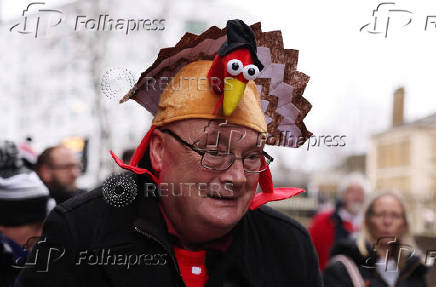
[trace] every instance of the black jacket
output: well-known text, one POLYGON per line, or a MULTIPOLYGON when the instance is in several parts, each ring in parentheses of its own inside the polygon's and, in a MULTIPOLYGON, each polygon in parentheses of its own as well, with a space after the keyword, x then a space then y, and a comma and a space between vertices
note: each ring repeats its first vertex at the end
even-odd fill
MULTIPOLYGON (((0 287, 7 287, 12 286, 15 279, 18 274, 19 270, 20 269, 13 268, 14 262, 15 264, 13 257, 11 253, 7 251, 5 247, 0 240, 0 287)), ((0 237, 1 239, 1 235, 0 233, 0 237)))
MULTIPOLYGON (((123 286, 184 286, 168 236, 166 224, 160 212, 157 199, 152 196, 146 197, 140 189, 134 203, 124 208, 114 208, 107 204, 102 197, 102 191, 98 189, 87 194, 80 195, 54 208, 45 223, 42 238, 33 250, 26 267, 21 273, 16 286, 63 286, 123 286)), ((307 231, 297 222, 267 207, 262 207, 246 214, 233 231, 233 238, 230 248, 224 253, 208 250, 206 256, 206 265, 209 276, 206 286, 245 286, 302 286, 313 287, 322 285, 317 259, 312 243, 307 231)))
MULTIPOLYGON (((332 249, 331 256, 340 255, 345 255, 355 263, 366 285, 364 286, 377 287, 388 287, 388 285, 376 271, 376 260, 377 256, 374 250, 367 244, 367 249, 370 250, 368 256, 362 256, 354 240, 345 240, 340 242, 332 249)), ((398 279, 395 285, 397 287, 422 287, 426 286, 425 275, 427 270, 418 257, 412 254, 407 260, 403 268, 400 272, 398 279)), ((353 287, 351 279, 344 265, 340 262, 330 262, 323 272, 324 287, 353 287)))
POLYGON ((73 191, 67 191, 61 188, 49 188, 49 191, 50 197, 54 199, 57 205, 73 197, 81 194, 87 192, 83 189, 77 189, 73 191))

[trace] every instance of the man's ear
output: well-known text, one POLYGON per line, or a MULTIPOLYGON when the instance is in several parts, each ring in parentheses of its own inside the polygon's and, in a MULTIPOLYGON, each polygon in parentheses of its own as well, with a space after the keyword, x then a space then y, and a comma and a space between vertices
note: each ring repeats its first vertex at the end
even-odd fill
POLYGON ((154 170, 158 171, 162 170, 163 166, 163 158, 165 147, 164 148, 165 144, 164 141, 163 134, 160 130, 156 129, 154 129, 151 135, 149 144, 150 150, 149 154, 152 167, 154 170))
POLYGON ((37 173, 42 181, 45 183, 48 182, 50 182, 51 178, 51 173, 46 165, 42 165, 38 170, 37 173))

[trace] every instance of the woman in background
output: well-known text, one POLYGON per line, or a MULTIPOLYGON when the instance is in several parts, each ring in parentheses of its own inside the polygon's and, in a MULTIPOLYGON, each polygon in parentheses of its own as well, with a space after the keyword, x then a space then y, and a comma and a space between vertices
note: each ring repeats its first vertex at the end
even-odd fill
POLYGON ((399 196, 393 193, 383 193, 372 200, 364 211, 364 221, 357 241, 344 241, 337 244, 332 251, 332 258, 323 274, 325 287, 358 286, 369 286, 373 287, 384 286, 411 287, 420 286, 426 286, 425 279, 426 268, 421 261, 416 245, 410 231, 410 225, 407 216, 404 203, 399 196))

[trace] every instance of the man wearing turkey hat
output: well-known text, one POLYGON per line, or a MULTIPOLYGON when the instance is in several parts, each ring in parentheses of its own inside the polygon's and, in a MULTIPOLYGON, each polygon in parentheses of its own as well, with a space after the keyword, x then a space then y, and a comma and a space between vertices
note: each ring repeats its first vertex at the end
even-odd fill
POLYGON ((240 20, 229 20, 226 29, 212 27, 200 35, 187 33, 175 47, 161 50, 157 60, 141 76, 137 83, 122 100, 134 99, 154 115, 152 126, 139 145, 128 165, 111 152, 116 164, 134 174, 109 179, 104 187, 57 206, 46 221, 43 242, 39 246, 44 254, 52 245, 64 252, 49 264, 48 272, 37 272, 38 264, 23 270, 18 286, 58 286, 62 284, 68 286, 208 286, 321 286, 318 263, 311 240, 306 230, 295 221, 263 205, 267 202, 291 197, 303 191, 297 188, 274 188, 269 167, 273 159, 263 149, 265 143, 298 148, 310 134, 302 122, 311 105, 301 96, 309 77, 295 70, 299 51, 284 49, 280 31, 262 32, 258 23, 250 27, 240 20), (255 193, 259 183, 262 191, 255 193))

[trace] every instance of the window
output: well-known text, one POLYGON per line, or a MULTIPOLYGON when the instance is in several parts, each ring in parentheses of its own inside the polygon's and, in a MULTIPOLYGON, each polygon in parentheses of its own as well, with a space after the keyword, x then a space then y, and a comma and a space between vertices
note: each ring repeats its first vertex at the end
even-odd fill
POLYGON ((395 143, 387 144, 381 144, 377 146, 377 168, 388 168, 395 167, 406 166, 410 164, 410 140, 403 140, 395 143))

